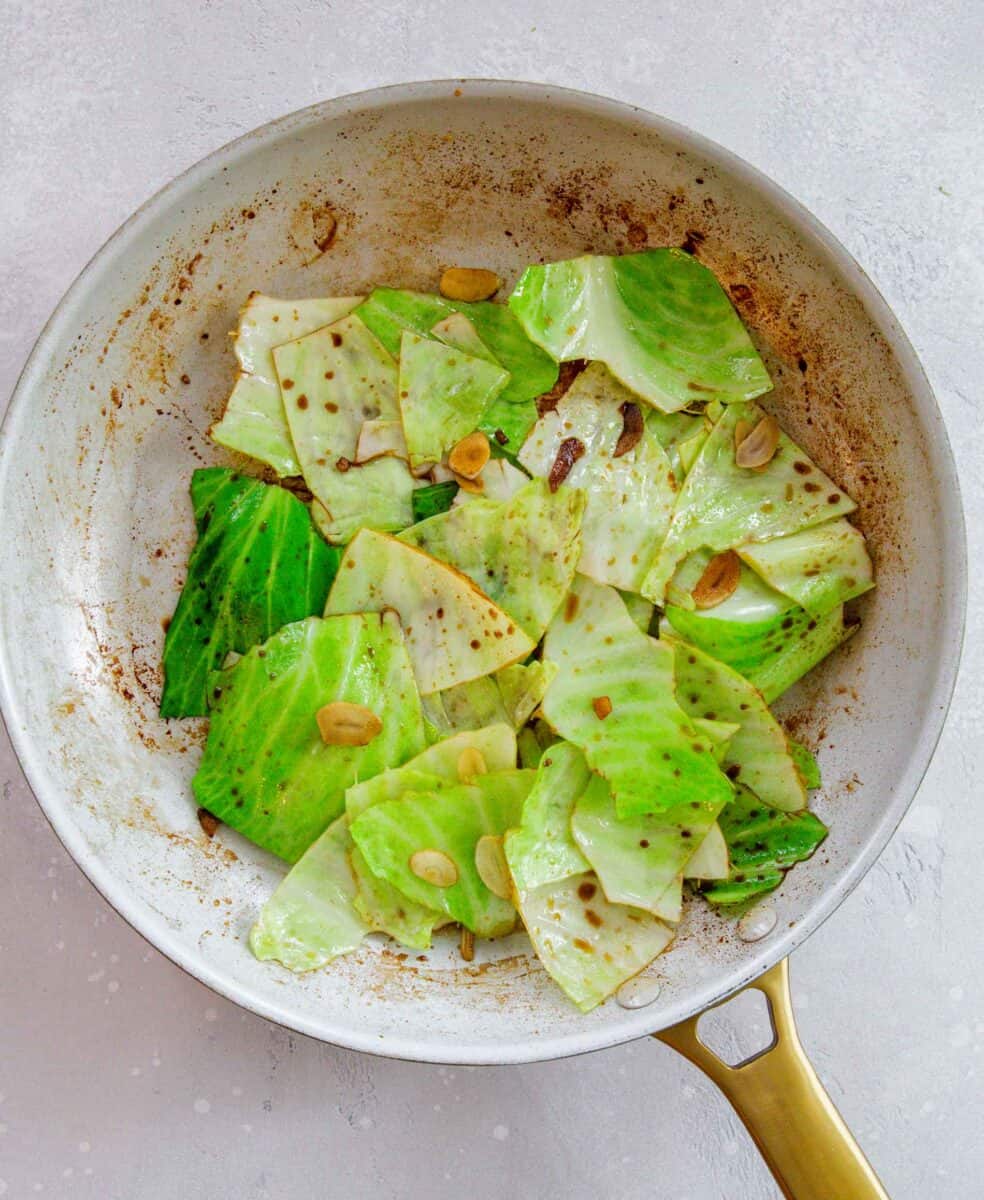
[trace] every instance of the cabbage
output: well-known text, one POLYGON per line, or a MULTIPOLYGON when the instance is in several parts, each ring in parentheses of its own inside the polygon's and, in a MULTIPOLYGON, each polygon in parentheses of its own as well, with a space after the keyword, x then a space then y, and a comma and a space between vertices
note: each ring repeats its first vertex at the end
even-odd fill
POLYGON ((369 420, 363 423, 358 436, 355 459, 356 463, 363 464, 377 458, 387 456, 407 460, 408 453, 402 425, 400 420, 369 420))
POLYGON ((769 376, 740 320, 713 273, 685 252, 670 247, 617 257, 587 255, 577 259, 527 267, 508 303, 530 338, 560 362, 578 359, 600 360, 632 391, 663 412, 674 412, 693 403, 717 398, 726 401, 749 400, 771 389, 769 376))
POLYGON ((711 830, 723 806, 723 802, 711 803, 697 799, 682 802, 658 814, 644 813, 624 818, 619 818, 611 792, 604 780, 597 776, 578 799, 572 816, 572 831, 577 844, 597 875, 609 901, 641 908, 672 924, 680 920, 682 905, 682 881, 686 867, 711 830))
POLYGON ((250 932, 249 941, 253 953, 260 960, 276 959, 289 969, 298 972, 322 967, 340 955, 357 948, 370 928, 355 910, 356 886, 348 858, 351 842, 346 817, 334 821, 291 869, 265 904, 250 932))
POLYGON ((796 636, 786 641, 781 650, 747 673, 748 679, 770 704, 828 655, 855 634, 859 625, 845 625, 843 606, 838 607, 821 617, 807 619, 796 636))
POLYGON ((346 809, 352 821, 368 808, 383 801, 399 799, 406 791, 426 791, 436 779, 453 786, 461 782, 458 763, 464 750, 477 750, 481 755, 490 774, 515 768, 517 753, 516 734, 508 725, 498 724, 482 729, 462 732, 437 742, 398 768, 384 772, 351 787, 346 794, 346 809))
POLYGON ((318 536, 302 503, 286 490, 251 479, 224 468, 208 468, 193 472, 191 494, 198 539, 189 559, 184 587, 167 631, 163 654, 164 684, 159 711, 163 717, 200 716, 208 713, 209 676, 222 665, 229 650, 240 654, 274 634, 281 626, 321 612, 341 554, 318 536))
POLYGON ((615 591, 577 576, 568 600, 549 628, 544 646, 544 660, 557 663, 558 673, 548 689, 541 707, 545 718, 563 737, 582 748, 590 766, 607 779, 614 796, 620 818, 648 812, 664 813, 680 804, 693 801, 719 807, 730 799, 733 787, 715 763, 711 738, 699 731, 674 698, 674 653, 667 644, 654 641, 638 629, 615 591), (612 709, 604 720, 598 717, 593 703, 606 698, 612 709))
POLYGON ((644 910, 608 903, 593 872, 569 877, 519 895, 520 912, 535 952, 548 973, 582 1012, 588 1012, 617 991, 621 984, 644 969, 673 940, 673 929, 644 910))
POLYGON ((675 602, 668 604, 664 613, 669 626, 684 640, 740 672, 754 684, 769 704, 851 634, 844 626, 842 606, 817 619, 766 584, 750 567, 742 564, 739 587, 729 598, 709 610, 695 611, 690 593, 711 558, 711 551, 701 550, 689 556, 676 572, 667 594, 675 602))
POLYGON ((504 668, 492 675, 471 681, 427 697, 425 707, 428 718, 437 729, 448 732, 480 728, 502 721, 517 730, 523 726, 540 703, 555 672, 549 664, 533 661, 526 665, 516 664, 504 668))
POLYGON ((531 482, 507 502, 477 500, 424 521, 403 532, 398 540, 438 559, 469 577, 536 642, 541 636, 571 584, 580 551, 579 534, 585 499, 580 491, 565 488, 552 495, 545 482, 537 480, 531 482))
MULTIPOLYGON (((453 311, 433 326, 429 335, 447 346, 460 351, 467 355, 477 357, 494 366, 501 369, 501 365, 479 336, 471 320, 463 312, 453 311)), ((404 332, 403 339, 408 335, 404 332)), ((508 373, 505 382, 508 383, 508 373)))
POLYGON ((665 413, 650 408, 644 413, 647 433, 656 437, 666 453, 678 485, 682 483, 708 433, 710 423, 705 416, 682 411, 671 413, 665 413))
POLYGON ((460 324, 439 331, 434 328, 458 312, 464 314, 491 357, 510 373, 507 385, 486 411, 481 427, 491 439, 499 430, 515 453, 538 416, 534 399, 551 389, 557 381, 557 367, 550 357, 527 337, 513 313, 505 306, 490 302, 468 303, 450 301, 435 295, 378 287, 355 311, 394 357, 398 356, 402 334, 405 330, 422 335, 438 336, 470 353, 476 352, 473 342, 464 342, 460 324))
POLYGON ((516 756, 515 734, 504 725, 451 738, 421 753, 402 767, 386 771, 350 788, 346 794, 347 815, 334 822, 296 863, 264 909, 251 936, 251 945, 259 958, 275 957, 295 971, 321 966, 339 954, 354 948, 366 931, 384 931, 409 947, 421 949, 429 947, 433 930, 449 920, 446 915, 410 900, 384 879, 374 876, 350 837, 348 822, 373 805, 385 800, 399 799, 404 793, 455 786, 459 783, 458 760, 465 748, 478 749, 491 772, 514 767, 516 756))
POLYGON ((275 347, 345 318, 360 301, 359 297, 293 300, 278 300, 253 291, 241 311, 234 347, 240 370, 222 418, 210 431, 211 438, 221 445, 264 462, 273 468, 279 476, 293 476, 301 473, 287 421, 272 352, 275 347))
POLYGON ((822 778, 818 761, 814 753, 804 744, 786 735, 790 751, 805 786, 809 790, 814 790, 822 787, 822 778))
POLYGON ((761 543, 752 543, 739 548, 738 553, 772 588, 790 598, 813 616, 820 616, 841 604, 871 589, 874 585, 872 565, 863 535, 844 518, 809 528, 800 532, 761 543))
POLYGON ((773 717, 760 693, 740 674, 696 648, 674 639, 668 639, 675 652, 676 695, 681 707, 693 717, 702 716, 710 720, 732 722, 740 726, 727 744, 722 763, 730 778, 739 780, 772 807, 786 811, 797 811, 806 805, 806 795, 802 779, 792 756, 785 733, 773 717))
POLYGON ((345 544, 360 527, 397 530, 413 523, 412 492, 415 484, 406 463, 395 457, 382 457, 356 467, 358 441, 365 421, 398 421, 396 363, 356 317, 350 317, 275 349, 274 358, 284 397, 287 419, 304 478, 318 504, 313 514, 320 529, 330 541, 345 544))
POLYGON ((402 763, 425 747, 423 720, 407 649, 395 617, 371 615, 308 619, 288 625, 213 678, 216 696, 206 748, 192 785, 197 802, 248 839, 293 863, 343 810, 346 789, 358 780, 402 763), (382 732, 363 748, 324 744, 315 717, 323 705, 339 700, 366 706, 382 720, 382 732))
POLYGON ((547 971, 578 1007, 587 1012, 613 993, 624 981, 645 967, 672 940, 673 931, 646 911, 609 903, 572 834, 571 817, 580 798, 593 787, 607 788, 603 781, 590 771, 579 749, 562 741, 545 751, 523 808, 520 826, 505 835, 504 848, 522 918, 535 950, 547 971))
POLYGON ((754 426, 764 414, 755 404, 732 404, 727 407, 702 448, 679 493, 668 535, 641 591, 657 603, 662 603, 668 584, 681 560, 704 545, 716 552, 794 533, 853 511, 856 506, 786 435, 781 433, 775 455, 763 469, 742 469, 735 464, 735 426, 740 420, 754 426))
POLYGON ((810 857, 827 835, 827 827, 813 814, 806 811, 788 813, 771 809, 747 788, 739 786, 735 797, 721 815, 720 825, 726 841, 731 862, 731 871, 727 880, 715 883, 703 891, 704 898, 715 904, 734 904, 743 902, 775 888, 782 881, 782 873, 793 865, 810 857))
POLYGON ((436 340, 405 332, 402 336, 399 367, 399 403, 411 470, 439 462, 456 443, 476 429, 488 405, 508 382, 508 374, 500 367, 436 340))
MULTIPOLYGON (((380 533, 364 529, 355 537, 346 550, 328 598, 325 613, 394 611, 400 618, 420 691, 423 696, 485 675, 527 656, 536 644, 466 576, 416 548, 380 533)), ((446 519, 442 515, 425 524, 446 519)))
POLYGON ((502 936, 515 925, 514 905, 491 892, 480 878, 475 862, 476 845, 483 836, 500 836, 518 820, 522 805, 533 779, 533 771, 508 770, 475 777, 474 783, 425 792, 406 793, 401 799, 381 802, 364 811, 351 825, 352 836, 371 871, 388 882, 413 901, 443 914, 483 937, 502 936), (439 887, 420 878, 411 870, 410 858, 421 850, 437 850, 454 862, 458 879, 448 887, 439 887))
POLYGON ((727 879, 730 869, 727 845, 719 824, 715 822, 708 831, 706 836, 692 857, 687 863, 684 872, 685 879, 693 881, 727 879))
POLYGON ((384 932, 405 946, 421 950, 430 948, 434 930, 449 922, 446 915, 410 900, 386 880, 373 874, 358 848, 353 846, 350 855, 350 865, 357 884, 357 893, 353 902, 354 909, 372 930, 384 932))
MULTIPOLYGON (((738 588, 732 594, 709 610, 704 610, 700 615, 712 620, 725 620, 749 623, 768 621, 777 616, 785 616, 798 607, 794 601, 771 588, 751 567, 741 562, 738 588)), ((701 548, 688 555, 678 566, 668 586, 666 596, 667 608, 677 607, 693 611, 696 607, 692 593, 714 555, 708 548, 701 548)))
POLYGON ((601 363, 594 363, 578 375, 555 409, 542 415, 519 454, 520 463, 536 476, 549 477, 562 442, 575 437, 585 449, 566 476, 565 485, 584 489, 586 496, 578 570, 595 581, 638 592, 668 528, 677 492, 669 459, 655 434, 644 425, 640 442, 623 456, 613 456, 623 430, 625 405, 635 405, 636 398, 621 385, 601 363))
POLYGON ((639 629, 645 633, 655 633, 654 620, 658 626, 655 607, 652 602, 634 593, 622 591, 619 594, 630 616, 639 629))
POLYGON ((525 802, 518 828, 512 829, 505 835, 504 848, 516 888, 521 893, 590 870, 590 866, 575 841, 571 829, 571 817, 578 800, 595 777, 589 769, 581 751, 569 743, 559 742, 541 756, 534 782, 525 802))
POLYGON ((459 491, 459 484, 454 479, 416 488, 412 493, 412 513, 414 522, 419 522, 450 509, 459 491))

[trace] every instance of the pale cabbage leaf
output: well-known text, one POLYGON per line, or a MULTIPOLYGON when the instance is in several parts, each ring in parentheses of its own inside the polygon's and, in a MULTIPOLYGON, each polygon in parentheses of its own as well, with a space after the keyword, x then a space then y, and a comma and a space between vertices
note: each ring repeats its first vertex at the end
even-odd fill
MULTIPOLYGON (((490 673, 527 656, 536 644, 509 615, 496 606, 468 577, 419 549, 379 532, 362 529, 346 549, 327 600, 325 613, 394 611, 399 616, 421 694, 426 695, 490 673)), ((443 518, 435 516, 427 524, 443 518)))
POLYGON ((239 372, 222 417, 210 430, 210 437, 219 444, 268 464, 280 476, 293 476, 301 473, 287 421, 272 352, 274 348, 344 318, 362 301, 360 297, 287 300, 273 298, 254 291, 241 311, 233 345, 239 365, 239 372))
POLYGON ((584 504, 583 492, 568 488, 552 494, 544 480, 533 480, 507 502, 476 501, 430 518, 399 534, 399 541, 422 551, 464 573, 516 622, 534 642, 540 638, 571 584, 580 551, 580 530, 584 504))
POLYGON ((704 444, 677 497, 672 521, 659 555, 640 591, 660 605, 679 562, 692 552, 706 546, 716 552, 794 533, 853 511, 855 503, 821 471, 787 435, 781 432, 774 457, 761 470, 740 468, 735 461, 735 427, 740 420, 754 427, 764 414, 756 404, 729 404, 704 444))
POLYGON ((413 522, 412 493, 415 482, 405 461, 388 455, 357 466, 358 441, 365 422, 399 420, 396 363, 358 318, 351 316, 275 349, 274 356, 290 430, 304 477, 317 503, 312 510, 316 522, 329 541, 344 544, 362 527, 399 530, 413 522))
POLYGON ((534 476, 549 477, 563 442, 576 437, 584 450, 567 475, 563 486, 584 489, 586 496, 578 571, 596 581, 637 593, 668 529, 676 496, 676 484, 671 464, 657 436, 644 423, 640 442, 625 454, 615 458, 615 451, 624 426, 626 405, 635 405, 637 399, 600 363, 594 363, 578 375, 555 409, 547 412, 538 421, 519 454, 519 460, 534 476))

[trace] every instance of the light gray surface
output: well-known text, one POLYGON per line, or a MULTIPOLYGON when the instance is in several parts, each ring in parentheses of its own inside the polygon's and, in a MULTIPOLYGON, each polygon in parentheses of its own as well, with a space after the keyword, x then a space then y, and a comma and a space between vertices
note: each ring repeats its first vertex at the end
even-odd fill
MULTIPOLYGON (((791 190, 843 239, 886 294, 922 357, 947 417, 964 481, 973 565, 983 549, 984 275, 979 194, 981 101, 978 54, 984 27, 977 4, 760 4, 658 5, 644 21, 637 6, 618 0, 593 19, 593 6, 549 0, 531 20, 520 3, 329 5, 54 5, 8 5, 0 57, 0 230, 0 394, 6 395, 45 317, 91 252, 145 196, 210 149, 273 116, 323 97, 382 83, 463 73, 535 78, 609 93, 666 114, 728 145, 791 190)), ((0 861, 0 1196, 162 1197, 423 1196, 649 1197, 756 1200, 777 1195, 746 1136, 709 1084, 659 1044, 640 1044, 578 1060, 526 1068, 457 1070, 371 1060, 294 1037, 219 1000, 150 950, 93 892, 50 834, 4 742, 0 754, 4 801, 0 861)), ((982 844, 980 802, 984 773, 972 751, 984 713, 984 647, 972 615, 961 683, 941 749, 905 826, 863 886, 794 959, 793 975, 804 1040, 822 1076, 895 1197, 980 1195, 984 976, 974 888, 982 844)), ((972 614, 983 600, 972 568, 972 614)))

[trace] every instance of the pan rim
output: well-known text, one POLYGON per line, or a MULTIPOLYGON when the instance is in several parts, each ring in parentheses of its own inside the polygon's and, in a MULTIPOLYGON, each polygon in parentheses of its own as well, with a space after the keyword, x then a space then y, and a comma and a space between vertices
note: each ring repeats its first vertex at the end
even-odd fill
POLYGON ((322 101, 273 120, 220 147, 185 170, 144 202, 100 247, 65 292, 41 332, 18 379, 0 430, 0 512, 14 467, 16 440, 27 432, 29 397, 44 375, 51 351, 87 296, 89 279, 123 254, 132 234, 174 205, 203 178, 234 165, 255 147, 349 113, 365 112, 409 102, 449 100, 453 89, 467 88, 469 97, 513 98, 561 106, 610 119, 636 122, 677 139, 722 165, 741 183, 777 206, 801 234, 828 255, 850 280, 851 289, 891 348, 914 405, 932 437, 926 447, 940 490, 946 532, 945 577, 941 582, 940 653, 935 662, 930 700, 898 786, 890 795, 880 818, 842 878, 822 892, 801 921, 761 946, 726 985, 681 1001, 653 1022, 644 1009, 633 1013, 618 1009, 619 1017, 585 1030, 516 1040, 510 1044, 422 1042, 416 1037, 381 1037, 310 1020, 230 979, 226 971, 211 967, 198 950, 183 946, 164 921, 88 849, 55 780, 50 778, 20 705, 7 648, 7 621, 0 612, 0 709, 17 757, 39 806, 69 854, 107 902, 152 945, 200 982, 250 1011, 303 1034, 350 1049, 408 1060, 442 1064, 505 1065, 560 1058, 621 1044, 658 1031, 728 998, 796 948, 835 911, 862 879, 889 841, 916 795, 942 733, 957 679, 966 617, 967 572, 965 527, 955 462, 942 416, 927 378, 906 335, 882 295, 844 246, 796 199, 749 163, 701 134, 640 107, 586 92, 544 84, 493 79, 451 79, 396 84, 322 101))

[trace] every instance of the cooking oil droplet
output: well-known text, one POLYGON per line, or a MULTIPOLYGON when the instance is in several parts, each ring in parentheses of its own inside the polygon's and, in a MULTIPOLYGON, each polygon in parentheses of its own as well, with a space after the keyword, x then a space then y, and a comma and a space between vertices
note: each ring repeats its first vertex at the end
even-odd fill
POLYGON ((755 942, 769 935, 777 924, 777 914, 774 908, 768 904, 759 904, 743 915, 739 921, 737 927, 738 938, 746 942, 755 942))
POLYGON ((661 989, 661 983, 658 979, 642 977, 635 977, 625 982, 618 990, 616 994, 616 1001, 622 1007, 630 1010, 643 1008, 654 1002, 659 996, 661 989))

